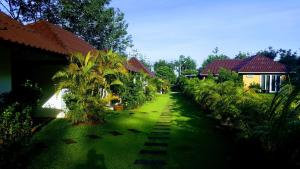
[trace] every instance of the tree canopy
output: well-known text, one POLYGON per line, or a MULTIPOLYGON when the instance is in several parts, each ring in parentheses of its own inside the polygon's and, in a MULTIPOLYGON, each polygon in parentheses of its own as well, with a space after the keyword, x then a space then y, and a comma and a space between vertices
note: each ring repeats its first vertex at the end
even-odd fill
POLYGON ((177 72, 179 76, 183 74, 194 74, 195 72, 197 73, 196 65, 196 61, 189 56, 180 55, 179 58, 179 60, 174 61, 174 67, 177 72))
POLYGON ((216 60, 223 60, 230 59, 229 57, 223 54, 219 54, 219 50, 217 46, 212 52, 212 54, 207 56, 209 57, 205 60, 204 61, 202 65, 202 68, 204 68, 209 64, 216 60))
POLYGON ((176 80, 176 76, 174 72, 174 67, 173 63, 165 61, 166 60, 160 60, 154 63, 154 69, 156 76, 165 80, 167 80, 171 83, 174 84, 176 80))
POLYGON ((11 16, 11 17, 24 23, 35 22, 42 19, 47 20, 51 23, 61 25, 64 29, 68 30, 84 39, 95 47, 100 50, 107 49, 111 49, 116 52, 123 54, 128 46, 132 46, 132 41, 130 36, 127 31, 128 24, 125 22, 124 15, 120 10, 109 6, 111 0, 35 0, 5 0, 0 3, 4 10, 2 10, 11 16))
POLYGON ((245 53, 240 51, 237 55, 236 54, 234 59, 245 59, 250 57, 250 54, 249 53, 245 53))

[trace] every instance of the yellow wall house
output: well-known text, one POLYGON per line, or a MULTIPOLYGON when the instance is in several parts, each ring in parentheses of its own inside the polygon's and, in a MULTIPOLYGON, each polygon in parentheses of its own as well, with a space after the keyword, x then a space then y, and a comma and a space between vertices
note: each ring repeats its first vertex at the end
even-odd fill
POLYGON ((224 60, 217 60, 213 62, 206 66, 206 67, 200 74, 201 77, 204 77, 211 73, 215 76, 218 76, 219 70, 223 68, 234 71, 238 73, 242 76, 244 87, 247 88, 252 84, 259 84, 262 90, 262 92, 273 93, 278 91, 287 71, 286 67, 282 64, 271 59, 267 57, 259 55, 256 55, 249 58, 241 60, 240 59, 224 60))

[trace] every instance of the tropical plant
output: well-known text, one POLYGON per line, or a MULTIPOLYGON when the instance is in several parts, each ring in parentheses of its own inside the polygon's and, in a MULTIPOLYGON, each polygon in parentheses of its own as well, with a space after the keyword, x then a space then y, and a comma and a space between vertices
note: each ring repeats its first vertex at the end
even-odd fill
POLYGON ((120 57, 115 53, 111 51, 99 51, 93 53, 89 52, 87 55, 77 54, 70 56, 70 63, 67 68, 63 70, 56 73, 53 77, 53 79, 58 81, 57 90, 67 89, 67 93, 64 97, 66 104, 68 109, 67 116, 74 123, 86 122, 90 120, 104 120, 104 112, 105 106, 114 97, 110 91, 111 86, 118 85, 122 85, 122 83, 119 79, 120 75, 125 75, 127 72, 123 64, 124 63, 124 59, 120 57))

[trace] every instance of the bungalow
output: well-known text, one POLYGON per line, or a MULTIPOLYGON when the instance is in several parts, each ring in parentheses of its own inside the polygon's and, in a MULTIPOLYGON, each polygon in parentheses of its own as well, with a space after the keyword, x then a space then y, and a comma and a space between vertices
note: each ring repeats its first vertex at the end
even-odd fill
POLYGON ((286 66, 282 64, 267 57, 259 55, 256 55, 242 60, 238 59, 222 60, 217 60, 209 64, 201 71, 200 76, 205 78, 210 73, 215 76, 218 76, 220 69, 223 68, 236 72, 242 76, 244 87, 247 88, 252 84, 259 84, 263 92, 273 93, 278 91, 282 82, 287 72, 286 66))
POLYGON ((134 72, 141 72, 145 73, 151 77, 154 77, 155 75, 154 73, 150 71, 146 66, 145 68, 145 65, 139 61, 136 57, 134 57, 130 58, 127 62, 126 67, 129 71, 134 72))
MULTIPOLYGON (((64 109, 64 103, 62 100, 63 91, 57 95, 55 92, 54 84, 51 77, 59 70, 66 66, 69 63, 67 59, 70 54, 77 53, 87 54, 90 51, 96 50, 93 46, 88 43, 74 34, 46 21, 39 21, 35 23, 24 25, 13 19, 0 11, 0 94, 14 90, 18 90, 18 88, 28 80, 37 83, 43 89, 43 96, 41 100, 42 106, 44 108, 64 109)), ((128 61, 127 68, 129 71, 138 72, 143 71, 151 76, 155 75, 150 71, 140 62, 135 58, 133 58, 128 61)))

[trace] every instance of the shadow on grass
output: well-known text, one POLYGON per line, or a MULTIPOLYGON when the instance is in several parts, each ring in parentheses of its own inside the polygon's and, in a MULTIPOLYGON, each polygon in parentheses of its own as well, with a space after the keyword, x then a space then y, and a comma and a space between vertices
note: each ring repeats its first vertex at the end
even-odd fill
POLYGON ((104 155, 102 154, 97 154, 95 149, 90 149, 87 154, 87 159, 85 163, 84 164, 80 164, 75 167, 75 169, 97 169, 95 168, 100 169, 107 169, 106 165, 105 167, 104 159, 104 155))

